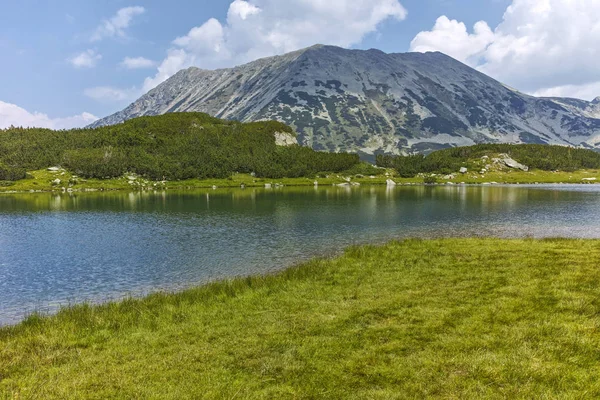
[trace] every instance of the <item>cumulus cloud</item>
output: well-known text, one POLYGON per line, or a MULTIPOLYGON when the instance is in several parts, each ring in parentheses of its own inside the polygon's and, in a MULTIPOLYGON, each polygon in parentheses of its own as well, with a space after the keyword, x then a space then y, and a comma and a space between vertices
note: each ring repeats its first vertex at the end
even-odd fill
POLYGON ((155 62, 151 60, 147 59, 143 57, 127 57, 121 62, 121 66, 122 66, 128 69, 141 69, 150 68, 154 66, 155 62))
POLYGON ((135 99, 141 94, 139 90, 135 88, 126 89, 122 89, 109 86, 100 86, 96 87, 90 88, 84 90, 84 94, 88 97, 98 101, 107 103, 122 102, 130 101, 135 99))
POLYGON ((514 0, 503 15, 503 21, 492 31, 486 22, 478 22, 470 34, 463 23, 440 17, 431 31, 418 33, 411 45, 412 51, 442 51, 512 86, 531 93, 558 93, 569 96, 584 96, 587 100, 599 95, 594 93, 600 81, 600 46, 600 18, 600 0, 514 0))
POLYGON ((166 57, 159 65, 157 73, 145 81, 144 90, 152 89, 182 68, 193 66, 208 68, 228 67, 263 57, 289 52, 318 43, 323 43, 347 47, 360 42, 368 34, 377 30, 379 24, 388 19, 404 20, 408 13, 398 0, 288 0, 284 3, 280 0, 234 0, 230 5, 225 22, 213 18, 190 30, 186 35, 176 38, 166 57))
POLYGON ((90 39, 92 42, 99 41, 105 38, 127 38, 126 30, 130 25, 134 17, 142 14, 145 12, 145 8, 140 6, 132 6, 119 9, 115 15, 109 19, 105 20, 99 25, 90 39))
POLYGON ((70 64, 77 68, 92 68, 96 66, 98 62, 102 59, 102 55, 98 54, 93 50, 89 49, 72 57, 67 60, 70 64))
POLYGON ((97 117, 89 113, 84 113, 74 116, 62 118, 51 118, 46 114, 35 112, 32 113, 14 104, 4 102, 0 101, 0 130, 12 126, 33 127, 37 127, 55 129, 68 129, 86 126, 98 119, 97 117))
POLYGON ((417 52, 426 52, 443 50, 443 52, 460 61, 471 64, 477 64, 482 54, 494 40, 495 35, 486 22, 480 21, 475 24, 473 33, 469 33, 465 24, 456 20, 450 20, 447 16, 442 16, 437 19, 432 31, 421 32, 415 37, 411 43, 411 50, 417 52))

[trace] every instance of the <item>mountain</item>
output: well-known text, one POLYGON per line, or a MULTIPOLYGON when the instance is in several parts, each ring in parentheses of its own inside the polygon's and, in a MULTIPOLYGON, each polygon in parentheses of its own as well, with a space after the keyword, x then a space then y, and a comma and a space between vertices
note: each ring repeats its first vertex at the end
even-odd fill
POLYGON ((330 46, 319 45, 280 56, 262 59, 230 69, 206 70, 193 67, 179 72, 120 112, 98 121, 93 126, 116 124, 135 117, 185 111, 200 111, 221 118, 251 121, 274 119, 292 126, 297 132, 300 143, 318 150, 359 152, 368 155, 383 153, 394 154, 431 151, 442 148, 480 143, 535 143, 567 145, 590 148, 600 148, 600 97, 592 102, 563 98, 538 98, 523 94, 441 53, 417 53, 387 54, 378 50, 351 50, 330 46))

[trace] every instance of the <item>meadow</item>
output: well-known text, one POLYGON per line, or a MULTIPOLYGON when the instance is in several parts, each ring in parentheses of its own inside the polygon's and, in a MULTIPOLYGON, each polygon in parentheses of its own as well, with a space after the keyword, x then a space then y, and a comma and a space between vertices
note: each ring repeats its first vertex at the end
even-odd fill
POLYGON ((217 282, 175 294, 164 293, 102 305, 77 305, 50 317, 33 315, 19 325, 0 329, 0 398, 173 398, 281 399, 527 398, 595 398, 600 396, 600 268, 600 240, 417 239, 349 248, 341 256, 317 259, 275 274, 217 282))

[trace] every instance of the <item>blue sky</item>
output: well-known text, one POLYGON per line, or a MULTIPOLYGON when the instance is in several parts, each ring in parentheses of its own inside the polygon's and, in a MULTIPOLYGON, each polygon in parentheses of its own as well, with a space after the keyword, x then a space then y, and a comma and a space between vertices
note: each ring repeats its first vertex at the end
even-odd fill
POLYGON ((600 2, 596 0, 206 0, 137 0, 86 1, 75 0, 5 0, 0 5, 0 51, 4 58, 0 65, 0 128, 12 124, 48 126, 58 128, 83 125, 94 117, 102 117, 123 108, 140 95, 182 68, 192 65, 208 68, 231 66, 264 56, 281 53, 316 43, 334 44, 354 48, 378 48, 387 52, 423 51, 440 50, 521 90, 532 94, 573 96, 591 99, 600 93, 596 45, 600 40, 600 2))

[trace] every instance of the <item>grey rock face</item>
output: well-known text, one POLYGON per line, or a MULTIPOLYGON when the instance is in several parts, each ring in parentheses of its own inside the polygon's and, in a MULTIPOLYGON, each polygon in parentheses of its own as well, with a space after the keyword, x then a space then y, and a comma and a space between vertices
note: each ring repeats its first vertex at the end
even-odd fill
POLYGON ((497 142, 556 144, 600 148, 600 98, 593 102, 561 98, 537 98, 520 93, 469 67, 441 53, 421 53, 387 54, 377 50, 348 50, 336 47, 319 45, 284 55, 255 61, 235 68, 210 71, 194 68, 184 69, 142 97, 124 110, 96 122, 92 126, 116 124, 134 117, 172 112, 199 111, 221 118, 251 121, 274 119, 291 125, 298 134, 298 141, 317 150, 358 152, 366 154, 388 153, 395 154, 433 151, 445 147, 497 142))

